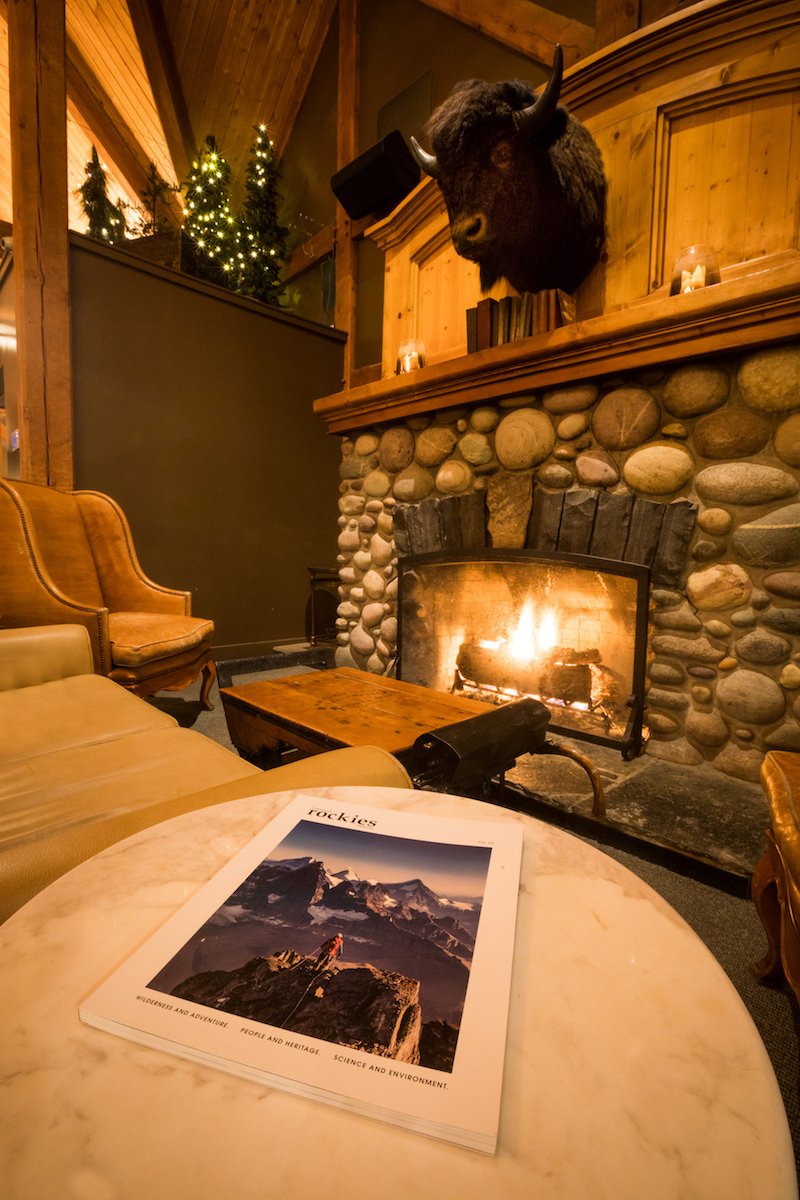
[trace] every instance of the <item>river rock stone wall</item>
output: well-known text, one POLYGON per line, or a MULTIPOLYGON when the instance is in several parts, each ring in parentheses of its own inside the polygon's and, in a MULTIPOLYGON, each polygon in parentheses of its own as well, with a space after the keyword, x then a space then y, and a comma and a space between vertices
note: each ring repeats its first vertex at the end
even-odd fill
POLYGON ((754 781, 767 748, 800 750, 800 345, 787 345, 746 355, 611 378, 410 418, 404 422, 361 430, 343 439, 339 507, 339 595, 336 662, 381 674, 391 670, 397 643, 397 556, 393 533, 396 506, 480 490, 485 493, 491 543, 497 548, 523 547, 534 487, 556 492, 588 487, 632 494, 665 503, 686 497, 699 508, 681 585, 653 588, 649 648, 647 713, 648 753, 683 765, 710 761, 726 775, 754 781))

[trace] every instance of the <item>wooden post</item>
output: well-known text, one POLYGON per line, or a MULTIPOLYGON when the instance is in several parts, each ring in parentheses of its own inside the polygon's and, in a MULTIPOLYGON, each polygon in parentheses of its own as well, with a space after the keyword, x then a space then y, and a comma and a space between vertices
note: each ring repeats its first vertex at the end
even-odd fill
POLYGON ((21 476, 25 479, 66 489, 73 487, 72 418, 66 122, 65 0, 8 0, 8 15, 14 277, 16 301, 21 476))
MULTIPOLYGON (((347 166, 357 155, 358 147, 359 60, 359 0, 339 0, 339 47, 337 137, 337 169, 347 166)), ((349 386, 353 365, 353 357, 356 322, 356 280, 357 258, 353 234, 353 224, 341 205, 337 203, 335 242, 336 286, 335 325, 349 334, 344 355, 344 387, 349 386)))

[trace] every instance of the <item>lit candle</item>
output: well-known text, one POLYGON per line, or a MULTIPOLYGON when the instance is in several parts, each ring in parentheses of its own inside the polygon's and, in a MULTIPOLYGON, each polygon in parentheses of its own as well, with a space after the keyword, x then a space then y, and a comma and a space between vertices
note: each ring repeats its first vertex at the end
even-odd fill
POLYGON ((704 265, 699 264, 692 270, 682 270, 681 275, 681 293, 688 293, 704 287, 706 282, 706 269, 704 265))
POLYGON ((425 365, 425 349, 424 344, 416 340, 410 340, 399 344, 396 366, 396 373, 400 374, 411 373, 425 365))

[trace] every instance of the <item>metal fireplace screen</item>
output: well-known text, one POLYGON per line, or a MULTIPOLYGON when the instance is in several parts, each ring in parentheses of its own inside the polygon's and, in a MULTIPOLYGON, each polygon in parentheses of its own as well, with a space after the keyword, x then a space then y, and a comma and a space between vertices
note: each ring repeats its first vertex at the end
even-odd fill
POLYGON ((551 731, 620 749, 626 758, 641 751, 649 591, 649 571, 643 566, 577 555, 486 550, 460 559, 443 553, 401 558, 399 573, 399 643, 398 676, 406 681, 500 705, 527 696, 543 701, 551 713, 551 731))

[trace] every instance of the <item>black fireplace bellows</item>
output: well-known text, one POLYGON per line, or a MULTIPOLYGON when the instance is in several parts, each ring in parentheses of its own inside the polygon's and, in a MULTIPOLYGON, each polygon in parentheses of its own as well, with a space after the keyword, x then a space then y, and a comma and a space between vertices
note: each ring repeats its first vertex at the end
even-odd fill
POLYGON ((466 792, 481 788, 493 778, 512 768, 519 757, 536 752, 544 747, 550 714, 546 706, 533 698, 525 698, 420 736, 408 751, 398 754, 417 788, 466 792))

